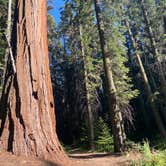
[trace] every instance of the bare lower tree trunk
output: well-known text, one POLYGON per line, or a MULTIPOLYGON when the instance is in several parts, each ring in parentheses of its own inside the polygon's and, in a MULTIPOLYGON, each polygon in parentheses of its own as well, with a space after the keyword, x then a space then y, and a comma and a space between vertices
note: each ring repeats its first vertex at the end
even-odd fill
POLYGON ((94 151, 95 147, 94 142, 94 126, 93 115, 91 107, 90 99, 90 95, 88 85, 88 75, 86 65, 86 60, 85 49, 82 37, 82 25, 79 25, 80 42, 81 52, 83 60, 83 67, 84 81, 85 87, 86 103, 86 108, 88 117, 88 121, 89 137, 89 141, 91 150, 94 151))
POLYGON ((107 45, 105 40, 104 31, 104 26, 102 21, 101 12, 99 4, 99 0, 94 0, 95 10, 98 27, 99 34, 100 40, 101 49, 103 58, 104 69, 105 73, 107 86, 108 90, 108 96, 109 110, 111 117, 112 128, 114 143, 114 150, 115 152, 119 152, 123 151, 125 141, 125 137, 124 128, 122 120, 122 115, 117 104, 116 93, 116 89, 113 78, 112 69, 111 67, 107 45))
POLYGON ((0 106, 0 144, 1 150, 9 151, 16 155, 35 156, 46 159, 55 161, 64 165, 69 165, 67 156, 65 154, 59 142, 56 134, 54 108, 54 104, 51 81, 50 76, 48 55, 47 32, 47 20, 46 0, 18 0, 16 4, 15 18, 13 34, 14 38, 12 38, 13 44, 13 52, 15 56, 16 73, 14 75, 11 69, 11 65, 8 63, 4 86, 0 106))
POLYGON ((130 26, 128 20, 125 20, 126 25, 128 32, 130 38, 135 52, 136 59, 137 59, 140 70, 144 83, 146 92, 149 99, 150 106, 153 112, 155 120, 161 135, 165 138, 166 138, 166 131, 162 122, 162 118, 161 120, 160 115, 158 111, 152 98, 153 94, 151 89, 147 75, 142 62, 140 55, 138 54, 137 45, 131 31, 130 26))

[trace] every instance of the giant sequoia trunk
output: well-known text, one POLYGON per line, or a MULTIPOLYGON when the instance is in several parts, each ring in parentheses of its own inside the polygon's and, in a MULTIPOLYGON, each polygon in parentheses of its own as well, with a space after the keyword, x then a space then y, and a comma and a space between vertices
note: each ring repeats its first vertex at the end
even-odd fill
POLYGON ((130 26, 128 20, 126 19, 125 21, 129 36, 131 40, 132 46, 133 44, 133 50, 134 48, 136 59, 137 59, 139 68, 144 82, 146 92, 149 99, 150 106, 152 111, 154 115, 154 118, 155 120, 160 133, 165 139, 166 137, 166 131, 162 122, 162 120, 154 102, 155 102, 153 98, 152 100, 153 93, 151 89, 151 87, 149 83, 149 79, 148 78, 142 62, 140 55, 138 53, 137 45, 135 40, 132 34, 130 26))
POLYGON ((105 39, 104 30, 104 26, 102 21, 101 12, 99 4, 99 0, 94 0, 95 10, 97 21, 99 34, 100 40, 100 44, 103 58, 104 70, 106 78, 107 87, 108 91, 108 96, 109 110, 111 117, 112 130, 113 134, 114 144, 114 150, 115 152, 119 152, 123 151, 125 140, 125 135, 121 112, 118 107, 117 103, 116 94, 116 88, 114 83, 112 70, 110 62, 108 49, 107 46, 105 39))
POLYGON ((49 67, 47 39, 47 26, 46 0, 17 0, 15 14, 15 19, 12 36, 13 35, 12 41, 13 43, 13 55, 15 55, 15 60, 16 72, 14 75, 13 69, 10 64, 11 63, 8 59, 8 64, 0 107, 0 148, 5 151, 9 151, 17 155, 36 156, 41 158, 53 160, 64 165, 68 159, 64 153, 56 135, 54 108, 54 102, 53 98, 49 67))

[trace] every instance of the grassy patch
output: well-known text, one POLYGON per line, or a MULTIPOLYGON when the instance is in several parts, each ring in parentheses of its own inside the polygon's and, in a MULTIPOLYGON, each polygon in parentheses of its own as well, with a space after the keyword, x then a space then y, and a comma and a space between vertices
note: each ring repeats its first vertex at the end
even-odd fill
POLYGON ((148 142, 144 142, 142 146, 140 147, 139 145, 139 149, 142 155, 141 159, 132 163, 131 166, 166 166, 166 150, 161 149, 163 150, 157 149, 159 150, 157 150, 153 148, 151 149, 148 142))

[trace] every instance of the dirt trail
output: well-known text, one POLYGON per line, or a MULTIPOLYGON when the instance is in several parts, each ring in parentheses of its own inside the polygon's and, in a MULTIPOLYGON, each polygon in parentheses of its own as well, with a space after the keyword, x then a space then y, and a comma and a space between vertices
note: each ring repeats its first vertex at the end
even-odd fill
MULTIPOLYGON (((75 154, 70 154, 69 156, 72 162, 72 166, 127 166, 133 160, 135 160, 139 158, 139 154, 137 153, 130 153, 126 155, 113 154, 99 153, 73 153, 75 154)), ((28 158, 20 156, 15 156, 8 153, 0 153, 0 166, 57 166, 57 165, 53 163, 48 161, 44 161, 34 158, 28 158)))
POLYGON ((139 158, 141 156, 137 153, 129 153, 126 155, 115 154, 97 153, 86 153, 82 154, 74 154, 70 155, 71 158, 74 164, 72 165, 75 166, 127 166, 133 161, 139 158))
POLYGON ((29 158, 21 156, 16 156, 9 153, 0 153, 0 166, 57 166, 57 165, 49 161, 44 161, 31 157, 33 158, 29 158))

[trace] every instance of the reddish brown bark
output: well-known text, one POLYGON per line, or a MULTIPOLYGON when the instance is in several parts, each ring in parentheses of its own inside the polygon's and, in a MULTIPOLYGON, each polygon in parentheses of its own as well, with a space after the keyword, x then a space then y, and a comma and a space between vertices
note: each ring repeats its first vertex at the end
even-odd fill
POLYGON ((50 76, 48 55, 47 34, 47 25, 46 0, 18 0, 16 5, 17 5, 16 11, 17 15, 14 26, 15 32, 15 45, 13 43, 13 52, 15 56, 16 74, 12 74, 11 66, 9 61, 3 91, 0 109, 1 113, 0 116, 1 120, 0 131, 0 150, 10 151, 17 155, 35 156, 46 159, 55 161, 64 165, 68 165, 68 159, 59 143, 56 133, 55 125, 54 104, 51 81, 50 76))

